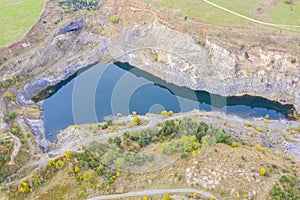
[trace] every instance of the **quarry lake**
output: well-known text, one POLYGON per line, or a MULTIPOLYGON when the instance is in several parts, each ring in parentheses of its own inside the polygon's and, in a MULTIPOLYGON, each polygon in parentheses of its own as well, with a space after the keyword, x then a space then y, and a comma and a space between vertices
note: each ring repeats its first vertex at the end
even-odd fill
POLYGON ((66 80, 43 91, 37 96, 33 100, 41 104, 43 111, 43 117, 45 125, 46 138, 51 141, 56 141, 56 132, 70 125, 77 124, 100 122, 104 121, 106 116, 116 115, 120 113, 123 115, 129 115, 134 110, 139 114, 154 113, 159 113, 164 110, 171 110, 175 113, 190 111, 194 109, 198 109, 208 111, 216 110, 239 116, 244 118, 251 117, 264 117, 267 115, 272 119, 288 118, 293 108, 291 105, 284 105, 259 97, 250 96, 232 97, 227 98, 202 91, 197 91, 167 83, 160 79, 127 64, 122 63, 108 64, 99 63, 86 68, 78 72, 66 80))

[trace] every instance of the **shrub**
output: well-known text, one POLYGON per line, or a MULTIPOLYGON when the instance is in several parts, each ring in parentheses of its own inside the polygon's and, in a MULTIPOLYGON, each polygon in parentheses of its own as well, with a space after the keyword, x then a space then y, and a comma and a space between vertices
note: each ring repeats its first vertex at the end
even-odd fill
POLYGON ((296 58, 292 58, 291 63, 293 63, 293 64, 297 62, 296 58))
POLYGON ((153 57, 154 62, 155 61, 158 61, 158 56, 155 54, 153 57))
POLYGON ((114 15, 110 17, 110 21, 113 23, 118 23, 119 20, 117 16, 115 15, 114 15))
POLYGON ((169 116, 172 116, 174 114, 172 110, 171 109, 168 113, 169 116))
POLYGON ((137 116, 133 118, 135 119, 133 120, 134 122, 134 124, 139 125, 141 124, 141 119, 137 116))
POLYGON ((166 110, 162 110, 164 111, 161 111, 161 115, 165 117, 169 114, 168 113, 166 110))
POLYGON ((55 164, 56 167, 61 168, 65 165, 64 164, 62 160, 61 162, 60 158, 55 164))
POLYGON ((231 147, 235 148, 238 147, 238 143, 234 142, 232 142, 231 145, 231 147))
POLYGON ((8 120, 10 120, 10 121, 16 118, 16 113, 14 111, 10 111, 8 115, 8 120))
POLYGON ((284 0, 284 3, 287 4, 293 4, 293 1, 291 0, 284 0))
POLYGON ((264 168, 260 168, 259 172, 261 176, 265 176, 266 172, 266 169, 264 168))
POLYGON ((164 194, 163 199, 164 200, 170 200, 171 199, 169 194, 164 194))
POLYGON ((264 118, 267 119, 271 118, 270 117, 269 114, 266 114, 264 118))
POLYGON ((9 85, 8 86, 8 81, 7 83, 6 81, 2 83, 2 88, 4 89, 8 89, 9 85))
POLYGON ((26 137, 30 137, 31 136, 31 132, 30 131, 26 131, 25 135, 26 133, 26 137))
POLYGON ((76 166, 74 168, 74 172, 76 173, 80 172, 80 167, 76 166))
POLYGON ((262 132, 262 128, 260 126, 256 126, 255 129, 257 131, 262 132))
POLYGON ((17 84, 18 82, 18 78, 16 76, 12 76, 11 78, 10 76, 10 80, 12 84, 17 84))
POLYGON ((11 93, 9 93, 5 96, 11 101, 15 100, 14 99, 14 95, 11 93))
POLYGON ((179 174, 177 177, 180 182, 183 178, 183 175, 179 174))
POLYGON ((258 151, 262 151, 263 150, 261 146, 256 146, 256 150, 258 151))

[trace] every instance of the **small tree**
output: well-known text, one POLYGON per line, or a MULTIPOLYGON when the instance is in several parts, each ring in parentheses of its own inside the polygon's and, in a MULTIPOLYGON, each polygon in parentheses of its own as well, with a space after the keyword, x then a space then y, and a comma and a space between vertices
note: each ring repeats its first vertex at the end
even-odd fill
POLYGON ((10 111, 7 117, 7 119, 11 121, 16 118, 16 113, 14 111, 10 111))
POLYGON ((80 170, 80 167, 76 166, 74 168, 74 172, 76 173, 80 172, 81 168, 80 170))
POLYGON ((10 79, 13 84, 17 84, 18 82, 18 78, 16 76, 12 76, 10 79))
POLYGON ((292 4, 294 2, 291 0, 284 0, 284 3, 287 4, 292 4))
POLYGON ((8 86, 8 81, 7 83, 6 81, 2 83, 2 88, 4 89, 8 89, 9 85, 8 86))
POLYGON ((261 168, 260 171, 259 171, 261 176, 265 176, 266 172, 266 169, 265 168, 261 168))
POLYGON ((161 115, 164 117, 165 117, 169 114, 168 113, 166 110, 162 110, 164 111, 161 111, 161 115))
POLYGON ((5 96, 11 101, 15 100, 14 99, 14 95, 11 93, 9 93, 5 96))
POLYGON ((168 194, 164 194, 163 199, 164 200, 170 200, 170 195, 168 194))
POLYGON ((115 15, 114 15, 110 17, 110 21, 113 23, 118 23, 119 20, 117 16, 115 15))
POLYGON ((134 124, 139 125, 141 124, 141 119, 137 116, 136 116, 133 121, 134 121, 134 124))
POLYGON ((61 168, 65 165, 64 164, 62 160, 61 162, 60 158, 55 164, 56 167, 61 168))

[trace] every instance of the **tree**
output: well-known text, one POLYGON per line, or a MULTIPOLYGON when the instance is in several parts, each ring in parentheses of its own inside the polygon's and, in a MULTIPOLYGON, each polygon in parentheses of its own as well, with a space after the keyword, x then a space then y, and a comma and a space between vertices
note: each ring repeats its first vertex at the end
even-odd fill
POLYGON ((113 23, 118 23, 119 20, 117 16, 115 15, 114 15, 110 17, 110 21, 113 23))
POLYGON ((55 164, 56 167, 61 168, 65 165, 64 164, 62 160, 61 162, 60 158, 55 164))
POLYGON ((2 83, 2 88, 4 89, 8 89, 9 85, 8 86, 8 81, 7 83, 6 81, 2 83))
POLYGON ((76 166, 74 168, 74 172, 76 173, 80 172, 80 167, 76 166))
POLYGON ((120 137, 116 137, 113 139, 113 143, 117 144, 119 146, 120 145, 122 141, 120 137))
POLYGON ((134 122, 134 124, 139 125, 141 124, 141 119, 137 116, 133 118, 135 119, 133 120, 134 122))
POLYGON ((14 111, 10 111, 8 116, 10 120, 12 120, 16 118, 16 113, 14 111))
POLYGON ((11 93, 9 93, 5 96, 11 101, 15 100, 14 99, 14 95, 11 93))
POLYGON ((163 199, 164 200, 170 200, 170 195, 168 194, 164 194, 163 199))
POLYGON ((266 173, 266 169, 264 168, 260 168, 260 172, 259 170, 261 176, 264 176, 266 173))
POLYGON ((13 84, 17 84, 18 82, 18 78, 16 76, 12 76, 10 79, 13 84))
POLYGON ((168 113, 166 110, 162 110, 164 111, 161 111, 161 115, 164 117, 167 117, 168 113))

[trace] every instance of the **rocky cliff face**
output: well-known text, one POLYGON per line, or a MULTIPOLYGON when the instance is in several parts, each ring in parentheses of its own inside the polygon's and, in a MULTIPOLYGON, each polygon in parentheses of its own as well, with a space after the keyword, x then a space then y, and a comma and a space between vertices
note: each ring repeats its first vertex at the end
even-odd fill
MULTIPOLYGON (((298 112, 300 112, 300 68, 299 64, 300 56, 278 51, 248 46, 238 48, 229 46, 211 38, 207 38, 205 46, 197 44, 193 37, 182 33, 159 23, 152 27, 138 26, 129 29, 125 28, 119 33, 108 37, 85 30, 77 34, 68 33, 56 36, 37 54, 33 62, 29 59, 23 62, 20 66, 32 63, 32 68, 43 63, 52 64, 50 69, 41 76, 27 83, 20 91, 17 96, 17 102, 22 105, 32 103, 31 98, 40 91, 48 87, 68 78, 78 70, 96 62, 114 60, 128 63, 171 83, 181 86, 185 86, 194 90, 202 90, 225 96, 243 95, 247 94, 260 96, 286 104, 293 104, 298 112), (58 58, 57 46, 58 42, 62 44, 63 53, 54 63, 53 60, 58 58)), ((41 130, 36 135, 43 134, 41 130)), ((39 136, 35 138, 43 138, 39 136)))
POLYGON ((207 41, 207 46, 209 51, 212 56, 212 60, 215 64, 216 68, 220 71, 221 78, 224 78, 226 86, 231 86, 235 89, 227 91, 227 95, 241 95, 246 93, 260 96, 280 102, 284 104, 286 103, 293 104, 298 112, 300 111, 300 68, 299 55, 289 53, 270 49, 264 49, 257 46, 251 47, 242 47, 238 49, 224 45, 221 43, 208 38, 207 41))
MULTIPOLYGON (((104 59, 106 60, 110 59, 128 63, 154 75, 162 79, 180 86, 185 86, 195 90, 202 90, 225 96, 230 96, 247 94, 260 96, 286 104, 286 103, 293 104, 298 112, 300 111, 300 84, 299 80, 300 76, 299 55, 294 55, 283 52, 272 50, 265 50, 260 47, 245 47, 237 48, 228 46, 210 38, 207 38, 205 47, 195 43, 192 37, 169 28, 160 24, 155 27, 142 27, 122 30, 121 33, 108 38, 97 34, 85 32, 80 33, 76 38, 68 34, 61 36, 59 40, 65 43, 72 43, 72 48, 67 51, 65 57, 52 66, 52 72, 50 76, 35 80, 25 85, 17 97, 18 102, 22 104, 26 102, 30 102, 30 98, 39 91, 45 88, 69 77, 77 70, 104 59), (79 46, 93 46, 83 53, 78 52, 79 46)), ((54 43, 49 43, 42 51, 47 51, 53 47, 54 43)), ((43 60, 44 54, 40 54, 41 59, 36 60, 43 60)))

